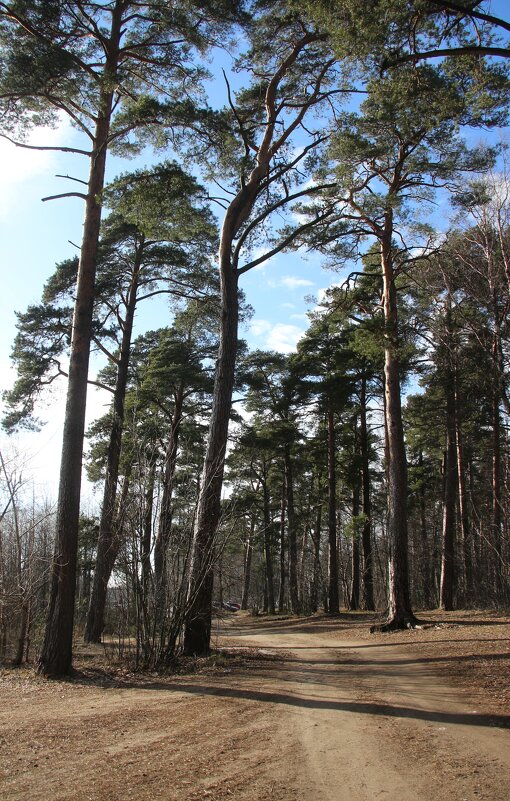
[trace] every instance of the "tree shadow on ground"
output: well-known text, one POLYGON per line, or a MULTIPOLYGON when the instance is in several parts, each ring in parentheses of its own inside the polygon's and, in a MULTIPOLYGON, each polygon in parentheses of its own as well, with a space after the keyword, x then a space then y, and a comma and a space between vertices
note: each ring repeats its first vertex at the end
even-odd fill
MULTIPOLYGON (((311 697, 302 697, 290 694, 215 685, 211 686, 205 684, 173 682, 169 684, 157 682, 144 683, 143 689, 148 690, 166 691, 171 694, 176 693, 232 698, 304 708, 318 709, 397 718, 415 719, 440 724, 451 724, 506 729, 510 729, 510 715, 482 715, 478 714, 446 712, 380 703, 356 701, 341 701, 311 697)), ((140 685, 132 685, 139 689, 140 685)), ((129 683, 122 686, 129 687, 129 683)))

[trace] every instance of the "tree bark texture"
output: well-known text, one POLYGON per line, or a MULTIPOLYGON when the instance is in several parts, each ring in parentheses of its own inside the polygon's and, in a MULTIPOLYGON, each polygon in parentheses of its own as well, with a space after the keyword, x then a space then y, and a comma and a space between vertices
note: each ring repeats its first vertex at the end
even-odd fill
POLYGON ((334 413, 332 403, 328 401, 327 418, 328 489, 328 608, 329 613, 334 615, 339 613, 339 586, 337 540, 337 515, 336 492, 336 443, 334 413))
POLYGON ((444 464, 443 519, 441 576, 440 585, 440 608, 447 610, 454 610, 455 569, 456 492, 458 482, 457 469, 457 456, 455 434, 455 394, 453 370, 449 368, 446 372, 446 444, 444 464))
POLYGON ((285 475, 288 534, 289 560, 289 591, 291 607, 291 611, 295 614, 301 614, 301 608, 299 596, 298 567, 297 528, 294 500, 293 467, 290 451, 290 447, 286 446, 285 453, 285 475))
POLYGON ((38 664, 38 671, 45 676, 65 675, 70 671, 72 664, 72 648, 80 502, 82 461, 88 373, 92 325, 97 253, 101 218, 101 194, 103 189, 116 74, 118 65, 124 3, 117 1, 113 10, 110 35, 107 41, 107 56, 99 98, 90 165, 82 242, 78 272, 71 341, 69 371, 58 494, 55 537, 49 605, 43 642, 38 664))
POLYGON ((362 484, 362 506, 364 517, 362 533, 363 577, 363 605, 366 610, 371 611, 375 609, 373 574, 371 503, 368 425, 367 424, 367 380, 363 374, 361 381, 360 406, 360 441, 362 484))
POLYGON ((392 214, 389 210, 386 214, 385 232, 380 242, 383 285, 383 304, 385 328, 384 341, 385 415, 385 425, 387 441, 387 467, 388 505, 387 528, 389 551, 388 618, 383 629, 402 628, 415 625, 416 620, 411 607, 409 584, 407 508, 407 466, 402 417, 398 346, 398 322, 396 289, 392 258, 392 214))

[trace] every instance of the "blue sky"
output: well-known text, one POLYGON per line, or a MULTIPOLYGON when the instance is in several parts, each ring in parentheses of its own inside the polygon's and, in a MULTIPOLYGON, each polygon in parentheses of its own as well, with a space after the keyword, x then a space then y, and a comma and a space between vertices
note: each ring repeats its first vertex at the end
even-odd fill
MULTIPOLYGON (((0 262, 3 274, 3 290, 0 296, 0 390, 8 389, 14 378, 9 356, 15 332, 15 311, 24 311, 29 304, 39 302, 43 284, 52 272, 56 263, 77 253, 76 244, 80 244, 83 213, 82 201, 76 198, 43 202, 41 198, 71 190, 70 182, 54 176, 60 174, 86 178, 87 161, 70 155, 21 149, 0 138, 0 158, 2 165, 2 189, 0 193, 0 262)), ((306 311, 311 305, 304 297, 319 295, 330 284, 339 280, 339 276, 322 268, 320 256, 310 255, 304 258, 298 253, 279 256, 243 276, 241 284, 255 313, 243 335, 252 346, 289 352, 307 327, 306 311)), ((22 434, 12 438, 0 437, 0 445, 8 454, 17 448, 24 463, 26 475, 34 480, 36 494, 55 497, 60 455, 65 386, 63 381, 48 397, 47 407, 41 406, 40 417, 48 422, 40 433, 22 434)), ((34 131, 30 139, 35 145, 71 145, 76 135, 65 122, 59 129, 34 131)), ((159 302, 156 307, 139 313, 137 333, 169 323, 165 303, 159 302)), ((107 393, 91 390, 88 399, 88 420, 104 411, 110 399, 107 393)), ((108 169, 110 179, 119 172, 142 166, 146 158, 131 163, 109 157, 108 169)), ((508 18, 509 0, 494 0, 492 11, 508 18)), ((216 82, 216 92, 223 88, 216 82)))

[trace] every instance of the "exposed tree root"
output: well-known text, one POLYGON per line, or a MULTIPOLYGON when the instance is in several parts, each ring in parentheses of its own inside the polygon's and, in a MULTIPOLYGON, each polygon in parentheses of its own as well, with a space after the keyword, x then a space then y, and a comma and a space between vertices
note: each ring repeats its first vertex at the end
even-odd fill
POLYGON ((417 619, 411 611, 405 615, 395 616, 383 623, 371 626, 370 631, 372 633, 381 633, 417 628, 422 626, 424 622, 417 619))

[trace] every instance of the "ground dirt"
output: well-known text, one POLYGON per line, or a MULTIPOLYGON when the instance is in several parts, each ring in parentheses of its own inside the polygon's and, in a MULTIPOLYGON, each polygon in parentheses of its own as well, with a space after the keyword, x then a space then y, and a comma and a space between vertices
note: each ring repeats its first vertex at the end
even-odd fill
POLYGON ((171 676, 136 674, 115 662, 109 649, 77 647, 76 673, 70 681, 46 681, 27 669, 4 669, 0 674, 0 801, 258 801, 509 801, 510 790, 510 619, 485 612, 426 614, 426 627, 394 634, 370 634, 367 614, 289 619, 252 618, 241 613, 219 621, 213 656, 171 676))

